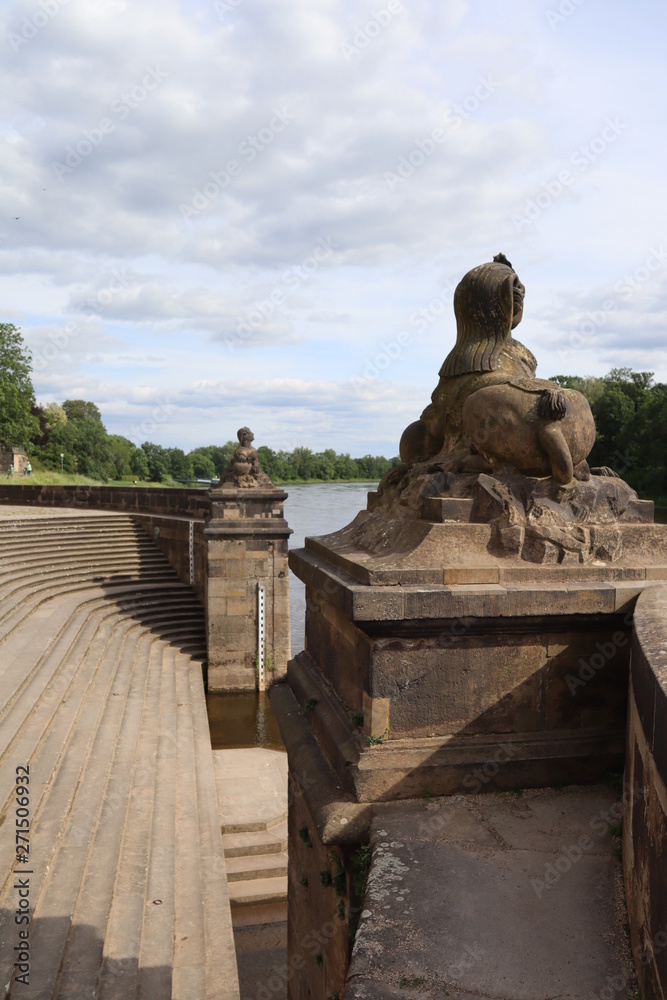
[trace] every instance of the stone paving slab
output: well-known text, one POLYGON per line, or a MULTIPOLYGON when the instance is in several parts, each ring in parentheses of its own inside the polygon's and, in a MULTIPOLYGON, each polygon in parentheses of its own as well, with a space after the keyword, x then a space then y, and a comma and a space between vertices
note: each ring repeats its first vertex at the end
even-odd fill
POLYGON ((352 957, 344 1000, 382 1000, 396 997, 504 1000, 589 1000, 602 995, 609 1000, 624 1000, 636 990, 628 941, 624 927, 626 919, 617 831, 621 806, 615 794, 604 785, 415 801, 390 804, 372 821, 373 860, 361 922, 352 957))
POLYGON ((269 948, 262 950, 238 954, 238 963, 241 1000, 287 1000, 287 968, 286 953, 284 948, 269 948))
POLYGON ((287 755, 283 752, 259 748, 214 750, 213 754, 217 789, 223 832, 257 831, 266 830, 285 819, 287 814, 287 755))

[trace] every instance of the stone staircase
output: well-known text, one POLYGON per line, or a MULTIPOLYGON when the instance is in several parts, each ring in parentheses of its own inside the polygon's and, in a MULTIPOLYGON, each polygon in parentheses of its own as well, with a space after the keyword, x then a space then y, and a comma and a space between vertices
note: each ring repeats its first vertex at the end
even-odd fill
POLYGON ((0 509, 0 997, 61 998, 170 998, 238 1000, 239 994, 224 857, 202 677, 206 646, 204 614, 193 592, 181 583, 164 555, 131 516, 85 512, 4 518, 0 509), (19 900, 16 879, 29 878, 29 990, 14 978, 19 928, 13 919, 19 900), (18 863, 15 843, 17 767, 29 766, 29 862, 18 863))
POLYGON ((213 751, 214 765, 236 947, 240 964, 244 954, 264 950, 284 948, 286 944, 287 893, 287 758, 285 753, 260 748, 213 751))

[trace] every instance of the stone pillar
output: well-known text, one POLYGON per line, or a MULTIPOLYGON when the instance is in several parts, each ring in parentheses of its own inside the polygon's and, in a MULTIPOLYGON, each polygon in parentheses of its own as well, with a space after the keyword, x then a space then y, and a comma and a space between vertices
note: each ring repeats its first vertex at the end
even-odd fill
POLYGON ((288 581, 288 537, 292 533, 283 516, 283 504, 288 494, 272 487, 239 488, 232 484, 224 484, 211 492, 211 516, 205 527, 208 559, 207 582, 207 618, 208 684, 211 691, 251 690, 257 687, 257 630, 258 584, 265 589, 265 659, 267 683, 285 674, 290 652, 289 586, 288 581))

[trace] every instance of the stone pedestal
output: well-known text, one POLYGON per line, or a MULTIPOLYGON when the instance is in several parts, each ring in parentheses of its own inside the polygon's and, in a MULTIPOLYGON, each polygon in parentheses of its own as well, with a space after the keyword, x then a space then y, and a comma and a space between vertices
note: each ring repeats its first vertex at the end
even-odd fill
MULTIPOLYGON (((632 619, 635 600, 643 590, 667 578, 667 526, 649 523, 650 510, 639 509, 631 523, 616 518, 613 551, 605 562, 592 527, 577 535, 578 548, 568 549, 568 537, 537 525, 528 545, 498 544, 499 525, 472 521, 475 507, 464 498, 428 498, 416 517, 393 516, 393 510, 378 510, 375 497, 348 527, 328 536, 307 539, 305 548, 290 552, 290 567, 306 586, 306 647, 288 665, 287 684, 276 687, 270 698, 286 744, 300 838, 306 828, 319 860, 332 846, 340 849, 348 886, 356 879, 353 861, 370 837, 371 815, 377 823, 408 799, 597 782, 623 769, 632 619)), ((291 962, 298 957, 304 932, 303 891, 290 861, 288 947, 291 962)), ((318 995, 320 967, 307 965, 290 983, 290 1000, 318 995)), ((359 914, 352 897, 333 923, 332 942, 346 930, 352 937, 359 914)), ((323 948, 323 966, 333 982, 341 973, 337 947, 323 948)), ((289 854, 305 863, 291 824, 289 854)))
POLYGON ((386 521, 386 550, 363 551, 351 543, 370 514, 362 513, 350 527, 327 537, 306 539, 306 548, 291 553, 290 566, 306 586, 306 650, 289 665, 288 679, 298 701, 318 699, 309 718, 322 749, 346 789, 361 803, 426 795, 599 780, 622 765, 626 720, 630 636, 633 602, 644 587, 667 577, 667 526, 648 524, 619 525, 624 541, 624 560, 616 564, 540 565, 490 555, 491 526, 458 522, 386 521), (332 734, 320 706, 326 705, 348 735, 332 734))
POLYGON ((208 684, 211 691, 254 690, 257 685, 258 627, 258 585, 265 589, 265 660, 267 683, 285 673, 290 652, 288 564, 287 560, 288 538, 291 532, 283 516, 283 504, 288 494, 275 488, 239 488, 226 484, 211 492, 211 516, 205 528, 208 554, 207 599, 208 684))

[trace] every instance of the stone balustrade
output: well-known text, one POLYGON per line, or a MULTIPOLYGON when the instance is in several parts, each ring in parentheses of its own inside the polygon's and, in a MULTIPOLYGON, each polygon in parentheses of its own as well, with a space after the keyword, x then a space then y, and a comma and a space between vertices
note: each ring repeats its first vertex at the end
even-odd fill
POLYGON ((644 591, 638 599, 634 614, 628 720, 623 837, 623 860, 631 939, 642 996, 647 1000, 664 1000, 667 981, 667 897, 665 890, 667 879, 667 586, 655 586, 644 591))

